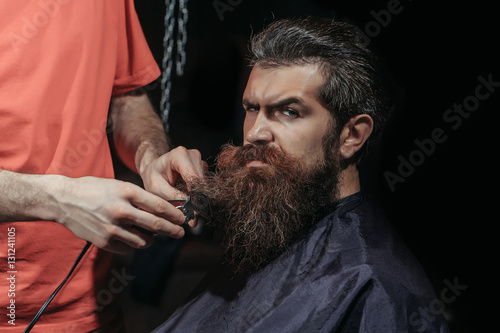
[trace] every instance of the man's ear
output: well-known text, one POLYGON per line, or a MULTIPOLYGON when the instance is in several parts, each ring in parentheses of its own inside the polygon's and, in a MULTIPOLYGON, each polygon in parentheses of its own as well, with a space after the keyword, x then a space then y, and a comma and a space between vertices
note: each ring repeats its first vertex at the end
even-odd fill
POLYGON ((340 137, 340 145, 339 152, 341 156, 344 160, 348 160, 354 156, 363 146, 371 134, 373 130, 373 120, 369 115, 365 114, 359 114, 349 120, 344 127, 341 132, 340 137))

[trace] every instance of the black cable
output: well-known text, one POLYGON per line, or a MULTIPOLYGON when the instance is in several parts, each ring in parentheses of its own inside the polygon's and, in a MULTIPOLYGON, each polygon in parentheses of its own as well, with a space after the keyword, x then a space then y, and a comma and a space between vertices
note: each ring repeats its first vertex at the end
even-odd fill
POLYGON ((31 330, 38 320, 48 306, 56 295, 64 285, 72 274, 75 269, 91 245, 91 243, 87 241, 86 245, 83 248, 68 274, 62 282, 55 290, 51 295, 46 301, 32 320, 29 325, 24 332, 25 333, 30 332, 31 330))

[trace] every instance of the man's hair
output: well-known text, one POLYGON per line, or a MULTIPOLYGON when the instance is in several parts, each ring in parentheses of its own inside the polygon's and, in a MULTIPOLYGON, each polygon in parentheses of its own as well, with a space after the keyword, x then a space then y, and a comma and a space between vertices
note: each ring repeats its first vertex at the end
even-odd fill
POLYGON ((267 68, 300 65, 317 64, 326 81, 318 96, 332 114, 335 133, 338 135, 349 119, 359 114, 367 114, 371 116, 374 122, 374 131, 363 148, 355 157, 357 162, 380 131, 385 121, 388 110, 388 101, 384 88, 385 81, 381 75, 380 63, 374 54, 368 47, 368 43, 359 29, 351 25, 327 19, 309 17, 300 19, 284 19, 276 21, 267 26, 262 32, 252 37, 250 42, 251 60, 251 65, 267 68))

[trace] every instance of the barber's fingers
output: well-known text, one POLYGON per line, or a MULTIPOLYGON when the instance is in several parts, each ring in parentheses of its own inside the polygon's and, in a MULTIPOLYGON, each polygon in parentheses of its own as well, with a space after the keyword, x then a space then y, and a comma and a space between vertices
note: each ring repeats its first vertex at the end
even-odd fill
MULTIPOLYGON (((165 226, 171 224, 178 225, 182 225, 185 219, 184 214, 172 204, 158 196, 141 189, 128 193, 128 199, 133 206, 141 209, 134 209, 127 218, 135 222, 136 225, 145 229, 153 231, 165 232, 169 233, 172 229, 165 226)), ((174 230, 181 228, 177 226, 174 230)))
POLYGON ((114 224, 108 224, 104 226, 106 236, 94 243, 99 247, 112 252, 123 254, 127 254, 134 248, 138 249, 148 247, 154 243, 153 233, 163 234, 173 238, 179 238, 183 237, 185 232, 183 227, 177 224, 184 223, 184 216, 182 212, 164 200, 149 193, 143 191, 142 195, 134 200, 130 200, 130 205, 127 206, 123 205, 114 213, 117 220, 114 224))
POLYGON ((187 197, 187 195, 179 190, 173 187, 166 178, 166 176, 162 173, 156 173, 148 177, 149 184, 145 183, 144 185, 147 191, 160 197, 166 200, 185 200, 187 197))
MULTIPOLYGON (((133 225, 138 227, 149 231, 154 233, 158 233, 167 235, 173 238, 181 238, 184 234, 184 230, 182 226, 160 217, 154 215, 148 212, 140 210, 137 210, 134 214, 130 220, 133 225)), ((180 210, 173 208, 181 213, 182 219, 180 224, 184 223, 184 216, 180 210)), ((180 223, 177 220, 176 223, 180 223)))
POLYGON ((189 187, 189 182, 194 180, 203 178, 208 169, 207 163, 201 159, 201 153, 195 149, 186 149, 185 147, 179 146, 166 154, 167 162, 167 167, 165 171, 167 180, 173 186, 179 174, 189 187))
POLYGON ((195 149, 188 149, 184 147, 180 146, 170 151, 170 159, 171 165, 173 170, 180 174, 184 179, 195 178, 202 178, 206 171, 206 163, 202 159, 201 153, 195 149))
POLYGON ((111 226, 108 230, 110 235, 109 239, 102 244, 96 243, 97 246, 105 250, 119 254, 128 254, 134 249, 141 249, 146 248, 152 245, 154 241, 153 236, 135 229, 129 226, 111 226))
POLYGON ((146 190, 159 196, 167 200, 184 200, 188 195, 173 187, 175 186, 179 176, 187 183, 196 179, 202 178, 208 169, 206 162, 202 161, 200 152, 193 149, 189 150, 183 147, 178 147, 152 161, 141 174, 142 179, 146 190))

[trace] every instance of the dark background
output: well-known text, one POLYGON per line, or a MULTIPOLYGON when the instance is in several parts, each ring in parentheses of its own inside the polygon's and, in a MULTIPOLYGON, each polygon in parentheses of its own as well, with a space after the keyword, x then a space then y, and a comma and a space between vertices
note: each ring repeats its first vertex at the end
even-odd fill
MULTIPOLYGON (((494 268, 497 264, 495 243, 498 218, 494 211, 497 196, 496 151, 499 103, 498 90, 479 103, 478 108, 453 129, 454 122, 446 122, 443 117, 447 110, 474 95, 480 76, 500 83, 498 42, 499 22, 494 2, 466 1, 462 2, 448 1, 401 0, 396 8, 400 11, 381 21, 375 17, 396 1, 337 1, 219 0, 232 8, 219 16, 212 0, 190 0, 186 65, 184 77, 174 77, 170 121, 170 135, 174 144, 199 149, 210 164, 222 144, 230 140, 237 144, 241 142, 243 114, 240 101, 249 71, 245 57, 248 37, 276 18, 316 15, 351 22, 371 37, 371 42, 390 70, 398 86, 397 106, 379 142, 379 147, 363 170, 363 185, 380 199, 390 219, 427 270, 439 298, 444 290, 447 297, 456 296, 444 306, 453 332, 481 332, 497 326, 497 318, 492 315, 492 306, 497 307, 498 287, 494 268), (387 171, 397 174, 402 159, 409 160, 411 155, 417 165, 391 189, 384 175, 387 171), (441 128, 447 139, 437 144, 430 154, 419 153, 415 140, 428 142, 435 128, 441 128), (454 295, 445 281, 461 286, 454 295)), ((165 6, 162 0, 136 0, 136 8, 148 42, 160 66, 163 53, 163 20, 165 6)), ((157 81, 150 89, 153 104, 159 109, 160 89, 157 81)))

